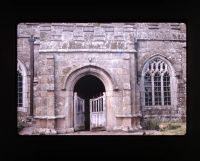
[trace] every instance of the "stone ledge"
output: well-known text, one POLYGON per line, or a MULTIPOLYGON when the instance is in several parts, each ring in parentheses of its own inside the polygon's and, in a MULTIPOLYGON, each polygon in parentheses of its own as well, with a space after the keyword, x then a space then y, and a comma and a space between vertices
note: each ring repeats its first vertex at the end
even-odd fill
POLYGON ((59 115, 57 116, 34 116, 35 119, 52 119, 65 118, 65 116, 63 115, 59 115))
POLYGON ((93 53, 97 52, 98 54, 98 52, 103 53, 136 53, 136 50, 111 50, 99 49, 101 50, 95 49, 78 49, 72 50, 66 49, 68 50, 63 49, 59 49, 57 50, 53 49, 49 49, 45 50, 46 49, 41 49, 40 48, 39 53, 73 53, 82 52, 93 53))
POLYGON ((130 118, 139 117, 143 116, 141 114, 135 115, 118 115, 120 114, 114 116, 119 117, 123 117, 121 118, 129 117, 130 118))
POLYGON ((153 39, 152 37, 152 39, 138 38, 137 37, 137 41, 168 41, 181 42, 185 42, 188 40, 184 39, 153 39))
MULTIPOLYGON (((19 35, 19 36, 16 37, 18 38, 30 38, 30 36, 23 35, 19 35)), ((34 35, 35 38, 38 39, 40 38, 40 36, 36 36, 34 35)), ((34 44, 35 44, 35 43, 34 42, 34 44)))
POLYGON ((142 116, 145 118, 149 118, 153 117, 151 118, 156 117, 162 117, 160 118, 164 117, 171 118, 169 117, 174 118, 180 118, 182 116, 180 115, 176 115, 178 114, 174 115, 146 115, 142 116))
POLYGON ((165 106, 163 107, 158 107, 154 106, 152 107, 143 107, 142 111, 151 110, 177 110, 174 108, 165 106))
POLYGON ((19 107, 18 106, 17 111, 21 112, 25 112, 26 114, 28 107, 19 107))
POLYGON ((45 58, 49 59, 54 59, 54 56, 52 55, 50 55, 45 58))

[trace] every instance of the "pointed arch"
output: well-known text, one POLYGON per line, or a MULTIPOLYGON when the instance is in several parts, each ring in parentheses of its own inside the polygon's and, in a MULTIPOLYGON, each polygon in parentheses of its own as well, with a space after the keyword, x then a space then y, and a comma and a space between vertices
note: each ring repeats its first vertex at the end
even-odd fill
POLYGON ((142 75, 143 77, 145 72, 144 70, 151 66, 150 62, 155 61, 158 63, 156 64, 157 66, 156 70, 160 70, 159 67, 161 67, 165 70, 166 70, 165 68, 166 66, 170 69, 168 70, 170 75, 171 76, 175 77, 175 70, 171 63, 168 59, 163 56, 159 54, 155 55, 154 55, 146 60, 147 61, 144 61, 142 68, 142 75), (160 61, 162 62, 159 62, 160 61))
POLYGON ((175 76, 175 71, 172 65, 165 57, 159 55, 155 55, 146 60, 143 65, 141 77, 141 103, 143 108, 154 108, 159 107, 177 108, 177 80, 175 76), (147 79, 151 80, 151 87, 147 86, 146 80, 148 75, 152 76, 151 77, 147 79), (147 91, 147 87, 152 89, 151 93, 147 92, 150 90, 147 91), (146 101, 152 100, 152 104, 150 104, 146 101), (148 94, 148 98, 147 100, 147 96, 148 94))

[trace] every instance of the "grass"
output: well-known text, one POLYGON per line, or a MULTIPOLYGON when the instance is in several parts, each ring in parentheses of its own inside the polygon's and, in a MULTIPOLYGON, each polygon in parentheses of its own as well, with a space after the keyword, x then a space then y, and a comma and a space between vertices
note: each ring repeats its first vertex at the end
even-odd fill
POLYGON ((160 135, 185 135, 186 133, 186 122, 178 121, 170 121, 166 122, 168 121, 162 122, 161 120, 155 119, 145 119, 147 120, 143 120, 142 124, 141 124, 144 130, 154 130, 159 131, 160 135))
POLYGON ((171 122, 167 123, 162 123, 161 122, 160 127, 165 127, 163 128, 160 129, 161 133, 161 135, 185 135, 186 133, 186 123, 184 122, 171 122))

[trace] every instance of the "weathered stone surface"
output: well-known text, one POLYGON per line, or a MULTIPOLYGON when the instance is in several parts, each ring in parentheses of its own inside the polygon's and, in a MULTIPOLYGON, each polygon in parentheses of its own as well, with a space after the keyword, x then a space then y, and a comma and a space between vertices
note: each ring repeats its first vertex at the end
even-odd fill
MULTIPOLYGON (((26 97, 29 101, 30 79, 30 45, 28 39, 32 34, 38 39, 34 42, 35 70, 35 76, 38 80, 34 87, 34 107, 36 116, 48 116, 53 120, 49 122, 49 128, 53 129, 56 128, 62 131, 73 131, 74 120, 73 97, 73 89, 75 84, 82 76, 93 75, 100 79, 104 84, 106 91, 106 112, 107 130, 113 130, 114 128, 126 131, 140 127, 139 115, 142 113, 144 117, 180 118, 186 114, 186 84, 187 80, 186 75, 186 25, 183 23, 20 23, 17 27, 17 57, 23 63, 26 68, 28 82, 26 97), (165 107, 145 108, 143 104, 144 95, 144 90, 142 86, 142 71, 147 61, 155 56, 160 56, 167 60, 174 70, 174 77, 176 84, 172 86, 173 97, 171 95, 172 101, 175 104, 172 109, 165 107)), ((46 128, 48 123, 43 119, 38 119, 36 126, 46 128)), ((38 133, 50 134, 51 132, 47 130, 38 133)))
POLYGON ((32 131, 32 135, 53 135, 57 134, 57 133, 55 129, 43 128, 37 128, 32 131))

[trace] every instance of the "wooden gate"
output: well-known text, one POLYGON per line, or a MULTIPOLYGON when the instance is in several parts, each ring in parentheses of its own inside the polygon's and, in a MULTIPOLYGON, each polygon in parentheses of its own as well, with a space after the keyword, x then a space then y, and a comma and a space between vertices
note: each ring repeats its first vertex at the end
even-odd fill
POLYGON ((97 98, 91 99, 90 100, 90 130, 105 130, 106 123, 105 114, 105 93, 102 94, 104 95, 97 98))
POLYGON ((85 130, 85 103, 84 99, 81 98, 77 96, 77 93, 74 93, 74 130, 77 131, 81 130, 85 130))

